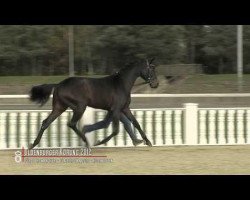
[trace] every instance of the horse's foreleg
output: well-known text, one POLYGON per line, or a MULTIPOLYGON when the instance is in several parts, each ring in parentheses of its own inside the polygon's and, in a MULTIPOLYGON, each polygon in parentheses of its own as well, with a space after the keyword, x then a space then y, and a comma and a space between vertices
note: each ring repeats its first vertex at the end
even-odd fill
POLYGON ((144 132, 141 128, 140 125, 136 119, 131 112, 129 108, 127 108, 123 110, 123 112, 126 116, 133 124, 135 127, 139 132, 146 143, 146 145, 151 146, 152 146, 151 142, 149 141, 144 132))

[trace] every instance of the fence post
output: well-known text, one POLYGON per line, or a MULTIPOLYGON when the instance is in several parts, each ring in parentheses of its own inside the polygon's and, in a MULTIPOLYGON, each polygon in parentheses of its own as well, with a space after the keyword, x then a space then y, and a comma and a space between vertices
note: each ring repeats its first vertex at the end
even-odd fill
POLYGON ((184 141, 186 145, 197 145, 198 143, 198 104, 194 103, 187 103, 183 104, 185 109, 184 112, 184 141))
MULTIPOLYGON (((84 113, 81 125, 81 132, 84 125, 87 125, 94 124, 95 122, 95 109, 91 108, 92 107, 87 107, 84 113)), ((95 140, 95 136, 94 132, 91 132, 86 134, 86 138, 88 141, 90 146, 92 146, 94 144, 95 140)))

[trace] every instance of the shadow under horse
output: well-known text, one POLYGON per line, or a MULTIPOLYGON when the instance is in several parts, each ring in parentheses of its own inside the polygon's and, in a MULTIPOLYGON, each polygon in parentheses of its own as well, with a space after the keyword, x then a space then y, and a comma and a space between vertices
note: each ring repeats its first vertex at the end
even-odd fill
MULTIPOLYGON (((141 128, 138 122, 133 115, 129 107, 131 100, 131 90, 137 78, 140 77, 146 81, 150 86, 152 88, 157 88, 159 84, 155 71, 155 67, 152 63, 153 59, 149 62, 147 61, 136 65, 132 65, 122 69, 114 74, 105 77, 99 78, 71 77, 64 80, 57 84, 45 84, 32 87, 30 94, 30 100, 39 104, 42 106, 48 101, 53 90, 52 112, 49 115, 43 122, 36 139, 35 139, 34 143, 29 145, 29 149, 34 148, 39 143, 44 132, 54 120, 58 117, 68 108, 73 109, 73 116, 68 125, 86 144, 87 148, 89 145, 85 135, 86 133, 93 130, 90 125, 83 128, 83 132, 77 129, 76 125, 84 113, 87 106, 98 109, 107 110, 106 122, 110 123, 112 120, 113 124, 113 131, 111 135, 94 145, 103 144, 119 133, 119 121, 122 114, 126 116, 139 132, 146 145, 151 146, 152 145, 141 128)), ((98 129, 105 128, 107 123, 98 127, 98 129)))

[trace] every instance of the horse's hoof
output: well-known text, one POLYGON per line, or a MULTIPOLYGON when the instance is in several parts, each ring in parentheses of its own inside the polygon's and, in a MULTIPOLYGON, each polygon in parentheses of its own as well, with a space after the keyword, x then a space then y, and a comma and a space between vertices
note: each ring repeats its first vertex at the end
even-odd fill
POLYGON ((86 148, 90 148, 90 144, 89 146, 88 142, 85 142, 86 148))
POLYGON ((145 141, 137 139, 133 141, 133 145, 136 146, 144 142, 145 141))
POLYGON ((92 146, 96 146, 100 145, 100 140, 99 140, 92 146))
POLYGON ((88 143, 86 137, 84 136, 86 135, 82 133, 81 135, 80 133, 81 139, 82 137, 83 142, 87 144, 88 143))
POLYGON ((146 143, 145 144, 148 146, 152 147, 153 146, 149 140, 144 142, 146 143))
POLYGON ((33 149, 33 147, 34 149, 33 144, 30 144, 28 147, 29 150, 33 149))

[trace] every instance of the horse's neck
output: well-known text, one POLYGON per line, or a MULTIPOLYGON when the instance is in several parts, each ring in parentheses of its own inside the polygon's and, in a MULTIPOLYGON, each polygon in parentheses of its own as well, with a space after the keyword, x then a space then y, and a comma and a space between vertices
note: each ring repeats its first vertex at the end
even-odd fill
POLYGON ((125 71, 127 72, 123 74, 122 77, 122 81, 124 85, 125 89, 126 94, 127 93, 131 93, 132 88, 137 78, 139 77, 138 68, 132 68, 131 70, 125 71))

